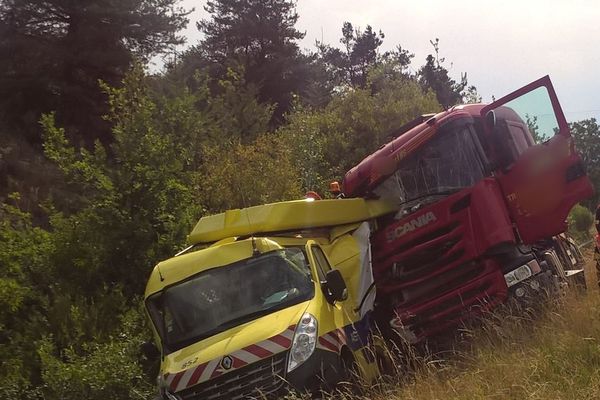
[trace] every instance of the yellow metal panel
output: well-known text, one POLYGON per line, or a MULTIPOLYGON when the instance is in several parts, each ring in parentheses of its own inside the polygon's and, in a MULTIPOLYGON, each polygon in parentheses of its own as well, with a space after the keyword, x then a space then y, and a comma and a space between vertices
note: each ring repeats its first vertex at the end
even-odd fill
MULTIPOLYGON (((161 375, 178 373, 184 370, 190 370, 207 361, 219 359, 228 354, 281 333, 291 326, 296 324, 304 312, 309 312, 318 320, 318 335, 320 336, 358 321, 359 315, 353 310, 354 304, 351 298, 345 301, 329 304, 324 297, 319 284, 315 282, 315 295, 313 299, 270 314, 207 338, 166 356, 161 364, 161 375)), ((298 237, 262 237, 237 241, 227 238, 204 249, 181 255, 160 263, 154 268, 146 288, 146 298, 168 286, 208 269, 227 265, 251 257, 255 247, 262 253, 278 249, 284 246, 320 243, 334 269, 339 268, 350 289, 350 297, 357 296, 352 289, 356 286, 360 268, 358 255, 359 251, 355 240, 350 234, 353 229, 349 226, 337 229, 336 240, 332 245, 326 236, 312 239, 298 237)), ((304 209, 289 207, 285 212, 267 207, 261 207, 251 216, 261 221, 258 217, 267 218, 262 226, 282 226, 266 224, 273 214, 281 216, 289 215, 294 220, 288 225, 298 229, 298 223, 304 218, 291 212, 304 209)), ((363 200, 347 202, 340 200, 331 200, 329 204, 344 208, 346 204, 350 204, 349 209, 361 218, 375 216, 363 200)), ((358 351, 355 355, 362 377, 368 381, 376 375, 376 365, 368 363, 358 351)), ((234 228, 243 219, 245 210, 235 210, 220 214, 223 226, 234 228)), ((316 213, 333 222, 348 220, 341 218, 332 218, 320 213, 333 210, 330 206, 308 210, 309 219, 316 213)), ((308 257, 311 262, 311 267, 314 277, 315 271, 314 258, 309 252, 308 257)), ((378 205, 376 210, 389 212, 387 208, 378 205)), ((213 232, 216 241, 219 236, 213 232)))
POLYGON ((243 236, 254 234, 295 230, 313 228, 338 226, 371 219, 395 211, 394 205, 381 201, 370 201, 358 199, 344 199, 309 201, 302 200, 274 203, 241 209, 229 210, 223 213, 201 218, 188 237, 188 242, 192 244, 213 242, 229 237, 243 236))
POLYGON ((183 280, 191 276, 211 268, 228 265, 238 261, 252 257, 254 245, 262 253, 282 248, 275 242, 266 238, 256 238, 233 242, 226 241, 221 245, 217 245, 169 259, 158 264, 152 272, 146 287, 145 297, 157 292, 170 285, 183 280))
POLYGON ((235 351, 281 333, 286 330, 289 326, 297 324, 310 301, 306 301, 288 308, 274 312, 257 319, 235 327, 195 343, 180 350, 166 356, 161 367, 161 373, 175 373, 194 367, 205 362, 220 358, 235 351))

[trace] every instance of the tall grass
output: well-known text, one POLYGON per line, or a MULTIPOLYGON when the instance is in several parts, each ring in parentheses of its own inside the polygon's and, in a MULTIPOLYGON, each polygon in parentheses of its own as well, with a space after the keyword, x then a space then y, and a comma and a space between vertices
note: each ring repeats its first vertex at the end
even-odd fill
POLYGON ((492 315, 476 328, 463 330, 461 338, 448 352, 432 354, 410 354, 410 362, 398 367, 400 374, 384 379, 370 387, 354 387, 353 393, 336 393, 330 397, 342 399, 410 400, 495 399, 600 399, 600 295, 597 289, 595 273, 591 260, 586 267, 589 289, 586 295, 570 294, 561 300, 534 312, 502 312, 492 315))

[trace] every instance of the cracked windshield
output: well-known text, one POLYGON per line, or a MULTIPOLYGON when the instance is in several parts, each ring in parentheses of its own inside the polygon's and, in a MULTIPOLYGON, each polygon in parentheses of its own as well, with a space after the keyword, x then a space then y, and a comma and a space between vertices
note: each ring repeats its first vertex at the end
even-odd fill
POLYGON ((226 266, 213 268, 203 272, 184 282, 171 287, 150 299, 149 304, 153 321, 170 350, 175 350, 184 346, 189 342, 220 332, 270 313, 275 310, 285 308, 312 298, 314 294, 314 287, 308 263, 302 250, 296 247, 264 254, 226 266))
POLYGON ((441 131, 434 138, 404 160, 399 163, 397 170, 373 191, 379 198, 393 202, 399 205, 407 204, 419 200, 427 201, 427 197, 447 195, 466 187, 471 186, 484 177, 484 169, 473 142, 474 135, 471 131, 471 127, 465 125, 446 131, 441 131))

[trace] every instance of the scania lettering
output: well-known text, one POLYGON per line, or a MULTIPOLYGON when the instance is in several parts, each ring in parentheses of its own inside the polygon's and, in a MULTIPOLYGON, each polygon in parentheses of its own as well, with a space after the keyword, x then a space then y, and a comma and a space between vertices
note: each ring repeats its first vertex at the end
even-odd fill
POLYGON ((409 232, 411 232, 418 228, 422 227, 432 222, 436 221, 436 217, 431 211, 425 214, 404 224, 389 230, 388 233, 388 242, 394 241, 409 232))

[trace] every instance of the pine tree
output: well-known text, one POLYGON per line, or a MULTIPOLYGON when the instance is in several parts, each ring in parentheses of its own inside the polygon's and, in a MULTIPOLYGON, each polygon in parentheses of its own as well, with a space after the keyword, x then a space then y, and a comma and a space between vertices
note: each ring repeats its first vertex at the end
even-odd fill
POLYGON ((3 0, 0 4, 0 116, 11 123, 15 129, 26 133, 30 142, 39 143, 40 135, 37 122, 43 112, 55 110, 58 118, 71 136, 81 138, 88 144, 99 138, 108 143, 111 139, 110 130, 100 117, 107 112, 106 97, 100 89, 98 81, 102 80, 112 85, 119 84, 134 58, 148 58, 184 40, 175 33, 187 24, 186 11, 176 6, 179 0, 3 0))
POLYGON ((385 36, 381 29, 378 33, 368 24, 364 31, 359 28, 354 28, 350 22, 343 22, 341 42, 343 49, 330 46, 323 43, 317 42, 320 58, 325 65, 330 74, 335 86, 344 85, 363 88, 367 86, 367 79, 372 68, 385 64, 389 66, 394 65, 397 69, 402 70, 410 64, 412 54, 398 46, 396 50, 381 53, 379 49, 385 36))
POLYGON ((243 71, 246 83, 259 87, 259 100, 276 104, 275 119, 280 120, 283 114, 290 108, 294 95, 301 92, 308 81, 308 58, 301 54, 297 42, 305 36, 294 27, 298 19, 295 1, 289 0, 209 0, 204 8, 211 17, 198 23, 197 27, 205 36, 204 40, 185 57, 200 60, 199 65, 208 65, 211 76, 219 80, 227 74, 228 69, 243 71))
MULTIPOLYGON (((420 68, 418 75, 419 82, 424 90, 433 90, 436 94, 438 101, 445 109, 462 102, 464 96, 463 92, 467 86, 467 78, 466 73, 461 75, 461 81, 458 83, 449 77, 449 72, 443 65, 445 59, 439 57, 439 39, 430 42, 434 48, 435 56, 431 54, 427 56, 425 65, 420 68)), ((476 92, 476 88, 472 86, 468 89, 472 92, 476 92)))

